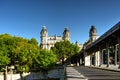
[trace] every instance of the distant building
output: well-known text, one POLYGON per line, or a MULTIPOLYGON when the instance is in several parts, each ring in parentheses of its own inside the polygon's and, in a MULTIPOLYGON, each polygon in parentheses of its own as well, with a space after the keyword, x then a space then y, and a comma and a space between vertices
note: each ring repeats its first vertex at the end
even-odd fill
POLYGON ((83 47, 83 44, 79 44, 77 40, 75 43, 79 48, 80 51, 83 47))
POLYGON ((69 28, 65 28, 64 33, 63 31, 63 36, 59 36, 55 35, 53 36, 49 36, 47 30, 45 26, 44 26, 41 31, 40 33, 41 37, 40 35, 41 40, 40 47, 42 49, 46 49, 50 50, 51 46, 52 48, 56 42, 59 42, 65 40, 69 40, 70 42, 70 33, 68 29, 69 28))
POLYGON ((95 27, 95 26, 92 25, 89 32, 89 39, 84 43, 84 47, 86 47, 96 40, 97 40, 98 36, 97 31, 95 27))
MULTIPOLYGON (((83 64, 88 65, 90 61, 87 56, 85 59, 86 52, 85 51, 86 48, 98 39, 98 36, 96 28, 93 26, 91 26, 89 33, 89 39, 83 44, 83 48, 82 48, 80 53, 81 55, 80 60, 80 64, 83 64)), ((92 55, 94 55, 93 53, 92 55)), ((97 56, 97 55, 96 54, 96 56, 97 56)), ((92 58, 93 60, 93 57, 92 58)))

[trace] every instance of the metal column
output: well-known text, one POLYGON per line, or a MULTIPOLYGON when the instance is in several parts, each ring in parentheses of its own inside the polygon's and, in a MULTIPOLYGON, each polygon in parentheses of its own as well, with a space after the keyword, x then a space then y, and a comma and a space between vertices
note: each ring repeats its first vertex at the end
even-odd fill
POLYGON ((120 69, 120 35, 118 38, 118 46, 119 44, 118 53, 118 57, 119 67, 120 69))
POLYGON ((110 44, 106 43, 106 47, 107 59, 107 67, 109 67, 109 45, 110 44))
POLYGON ((117 65, 117 45, 114 45, 114 52, 115 56, 114 60, 114 64, 117 65))
POLYGON ((99 56, 100 54, 100 64, 99 66, 100 68, 103 63, 103 54, 101 49, 99 49, 100 53, 99 56))

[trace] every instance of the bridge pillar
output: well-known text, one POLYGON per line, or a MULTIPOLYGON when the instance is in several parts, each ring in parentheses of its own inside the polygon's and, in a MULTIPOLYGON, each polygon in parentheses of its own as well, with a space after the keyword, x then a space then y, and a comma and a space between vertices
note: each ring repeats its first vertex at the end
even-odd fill
POLYGON ((92 66, 92 55, 90 55, 90 66, 92 66))
POLYGON ((106 43, 106 47, 107 59, 107 67, 109 67, 109 45, 110 44, 106 43))
POLYGON ((115 56, 114 60, 114 64, 117 65, 117 45, 114 45, 114 52, 115 56))
POLYGON ((118 51, 118 57, 119 67, 120 69, 120 36, 119 34, 118 41, 119 46, 118 51))
POLYGON ((84 58, 85 56, 84 60, 85 58, 84 62, 85 67, 86 66, 90 66, 90 55, 87 54, 87 52, 83 53, 85 54, 84 58))
POLYGON ((102 49, 99 48, 100 55, 99 53, 100 57, 100 61, 99 59, 100 63, 100 65, 99 66, 100 68, 103 63, 103 56, 102 49))
POLYGON ((82 59, 80 55, 79 64, 82 65, 82 59))
POLYGON ((96 66, 96 52, 92 53, 94 54, 94 66, 96 66))
POLYGON ((89 55, 85 57, 85 66, 90 66, 90 55, 89 55))
POLYGON ((93 53, 94 55, 94 66, 99 66, 100 64, 100 55, 99 51, 97 51, 93 53))
POLYGON ((100 64, 100 51, 97 51, 96 54, 96 66, 99 66, 100 64))

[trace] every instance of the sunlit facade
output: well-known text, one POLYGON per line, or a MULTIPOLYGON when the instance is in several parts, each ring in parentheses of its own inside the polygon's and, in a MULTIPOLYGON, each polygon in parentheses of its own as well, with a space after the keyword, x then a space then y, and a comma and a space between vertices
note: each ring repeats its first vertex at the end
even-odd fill
POLYGON ((69 40, 70 42, 70 33, 68 29, 69 28, 65 28, 64 33, 63 31, 63 36, 59 36, 55 35, 53 36, 49 36, 47 30, 45 26, 44 26, 41 31, 40 33, 41 37, 40 35, 41 40, 40 47, 42 49, 46 49, 50 50, 51 48, 52 47, 53 47, 56 42, 59 42, 65 40, 69 40))

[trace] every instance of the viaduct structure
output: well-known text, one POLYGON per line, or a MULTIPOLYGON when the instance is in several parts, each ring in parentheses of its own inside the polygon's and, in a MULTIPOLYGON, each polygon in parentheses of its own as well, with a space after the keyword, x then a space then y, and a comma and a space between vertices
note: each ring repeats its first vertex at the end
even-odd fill
POLYGON ((120 22, 118 22, 118 23, 106 32, 101 36, 98 39, 96 30, 93 26, 93 29, 92 26, 89 33, 90 37, 89 35, 90 39, 85 43, 84 42, 83 48, 80 53, 80 64, 84 64, 86 66, 91 66, 106 67, 112 67, 110 66, 120 68, 120 22))

